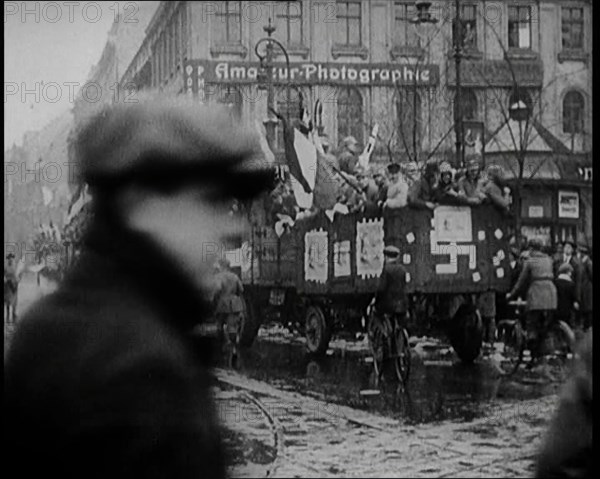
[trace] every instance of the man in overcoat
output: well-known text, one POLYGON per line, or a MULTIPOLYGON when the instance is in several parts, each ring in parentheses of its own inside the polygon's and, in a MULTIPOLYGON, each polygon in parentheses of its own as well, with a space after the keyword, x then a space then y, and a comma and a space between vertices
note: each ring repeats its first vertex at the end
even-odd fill
POLYGON ((532 359, 539 362, 544 353, 543 348, 552 314, 557 309, 557 294, 554 280, 552 259, 541 251, 542 247, 541 241, 534 238, 529 241, 530 255, 525 261, 517 282, 506 296, 508 300, 514 299, 523 288, 527 288, 526 298, 526 312, 527 330, 532 359))
POLYGON ((18 471, 21 477, 102 478, 225 478, 226 460, 220 439, 220 430, 211 392, 210 351, 205 343, 193 344, 191 329, 211 315, 209 291, 213 288, 213 262, 208 263, 206 251, 240 235, 239 223, 227 215, 232 198, 251 199, 273 179, 272 171, 255 158, 259 149, 257 136, 232 120, 226 109, 214 109, 183 99, 139 96, 135 102, 108 105, 92 117, 79 132, 75 145, 81 174, 93 193, 94 215, 85 238, 81 257, 57 290, 32 306, 19 324, 5 362, 5 467, 18 471))
POLYGON ((586 330, 592 327, 593 307, 593 262, 589 252, 588 246, 584 243, 580 243, 578 246, 580 269, 580 315, 582 322, 583 329, 586 330))
POLYGON ((225 343, 229 345, 237 343, 238 339, 239 329, 241 325, 241 316, 244 312, 243 296, 244 290, 243 285, 239 277, 230 270, 230 262, 223 258, 218 261, 218 271, 216 275, 216 292, 213 300, 215 307, 215 311, 220 330, 223 332, 225 343))

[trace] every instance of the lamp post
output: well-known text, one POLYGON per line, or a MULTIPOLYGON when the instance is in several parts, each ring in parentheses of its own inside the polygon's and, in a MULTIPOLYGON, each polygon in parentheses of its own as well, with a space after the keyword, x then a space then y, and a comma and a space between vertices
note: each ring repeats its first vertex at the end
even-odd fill
POLYGON ((454 49, 455 71, 456 85, 455 106, 454 111, 455 117, 456 159, 459 166, 463 168, 465 163, 463 142, 464 136, 464 128, 462 111, 461 92, 461 70, 460 66, 463 55, 463 27, 460 15, 460 4, 459 0, 455 0, 455 7, 454 38, 454 49))
POLYGON ((269 17, 268 24, 262 28, 268 36, 258 40, 255 46, 255 52, 260 61, 260 69, 258 74, 259 88, 265 88, 259 85, 263 84, 267 87, 267 117, 264 121, 268 143, 272 151, 275 151, 275 130, 278 120, 274 117, 272 112, 275 108, 275 94, 273 86, 273 73, 274 45, 278 46, 285 56, 287 72, 287 102, 286 117, 289 123, 290 95, 290 80, 289 76, 290 68, 290 63, 288 54, 284 46, 277 40, 271 37, 276 29, 269 17), (265 53, 261 54, 259 50, 262 44, 265 44, 265 53))

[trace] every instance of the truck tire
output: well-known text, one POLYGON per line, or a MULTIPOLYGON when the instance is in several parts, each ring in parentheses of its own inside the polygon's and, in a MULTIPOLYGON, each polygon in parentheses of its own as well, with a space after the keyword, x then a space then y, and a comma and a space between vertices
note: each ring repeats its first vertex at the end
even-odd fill
POLYGON ((451 320, 448 331, 448 336, 451 344, 456 353, 461 360, 466 363, 472 363, 480 355, 483 337, 483 325, 481 317, 476 307, 470 304, 464 304, 459 307, 454 316, 451 320))
POLYGON ((322 308, 318 306, 309 306, 306 312, 305 324, 306 347, 310 353, 318 355, 325 353, 328 347, 331 335, 330 329, 328 325, 322 308))
POLYGON ((260 320, 256 314, 256 309, 252 301, 247 298, 244 298, 245 304, 245 310, 242 316, 240 328, 239 342, 239 346, 246 349, 252 345, 257 335, 260 325, 260 320))

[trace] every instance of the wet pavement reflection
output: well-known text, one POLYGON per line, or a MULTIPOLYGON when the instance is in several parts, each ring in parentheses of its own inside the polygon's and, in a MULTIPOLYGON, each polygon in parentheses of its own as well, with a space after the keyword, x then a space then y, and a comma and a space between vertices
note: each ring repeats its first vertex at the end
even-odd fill
MULTIPOLYGON (((336 351, 329 355, 318 357, 308 354, 302 344, 286 344, 257 340, 250 349, 241 351, 235 367, 237 371, 251 378, 264 381, 285 390, 294 391, 326 401, 378 413, 408 423, 423 423, 444 420, 471 420, 489 413, 493 400, 496 406, 498 402, 531 399, 555 393, 560 385, 554 384, 526 384, 510 378, 500 378, 495 375, 489 363, 481 359, 472 364, 464 364, 454 359, 424 359, 413 353, 410 378, 406 387, 401 387, 392 373, 388 373, 380 384, 376 383, 368 353, 352 351, 336 351)), ((227 367, 227 361, 224 353, 220 366, 227 367)))

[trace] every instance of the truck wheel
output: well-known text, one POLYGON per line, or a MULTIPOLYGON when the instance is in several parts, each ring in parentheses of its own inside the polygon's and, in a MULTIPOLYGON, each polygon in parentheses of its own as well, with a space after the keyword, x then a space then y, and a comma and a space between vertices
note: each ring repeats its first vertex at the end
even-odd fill
POLYGON ((464 304, 459 307, 450 323, 448 333, 451 345, 461 360, 467 363, 471 363, 479 356, 481 349, 483 337, 483 326, 480 314, 475 306, 468 304, 464 304))
POLYGON ((323 354, 327 349, 330 339, 330 331, 328 326, 322 309, 318 306, 310 306, 307 310, 305 318, 305 327, 306 345, 309 352, 313 354, 323 354))
POLYGON ((253 343, 257 335, 260 325, 260 321, 256 314, 256 310, 252 301, 244 297, 245 305, 245 310, 242 315, 240 328, 239 343, 239 347, 250 347, 253 343))

